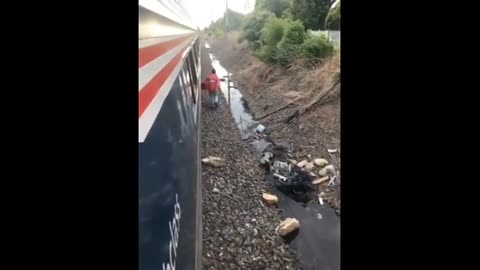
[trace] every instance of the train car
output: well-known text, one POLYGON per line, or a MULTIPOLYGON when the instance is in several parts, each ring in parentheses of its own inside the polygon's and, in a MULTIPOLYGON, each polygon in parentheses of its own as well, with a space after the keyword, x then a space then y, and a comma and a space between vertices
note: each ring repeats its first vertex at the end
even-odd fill
POLYGON ((139 266, 139 270, 180 269, 201 269, 201 204, 200 107, 200 53, 199 34, 189 20, 185 10, 177 0, 139 0, 139 266))

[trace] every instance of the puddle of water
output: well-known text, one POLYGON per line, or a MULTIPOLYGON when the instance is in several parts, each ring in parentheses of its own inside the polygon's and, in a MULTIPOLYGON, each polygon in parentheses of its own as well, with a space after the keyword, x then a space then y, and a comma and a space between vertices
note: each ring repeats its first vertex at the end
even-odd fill
MULTIPOLYGON (((234 118, 239 128, 242 132, 246 131, 257 122, 253 120, 252 115, 245 109, 243 96, 239 90, 233 87, 230 81, 230 108, 232 112, 234 118)), ((212 54, 210 54, 212 61, 212 66, 216 69, 217 75, 221 78, 228 78, 228 72, 212 54)), ((228 79, 221 82, 221 89, 228 103, 228 79)))
MULTIPOLYGON (((242 140, 246 140, 255 134, 254 128, 259 123, 253 119, 253 117, 248 110, 248 106, 246 101, 241 93, 237 88, 233 87, 233 82, 230 82, 230 104, 228 98, 228 71, 222 66, 217 58, 213 54, 209 53, 209 55, 212 61, 212 65, 220 79, 221 78, 225 78, 225 81, 221 81, 221 90, 229 106, 235 121, 240 131, 242 140)), ((259 140, 254 140, 251 143, 258 155, 260 155, 265 148, 269 145, 271 145, 271 143, 261 139, 259 140)), ((208 48, 210 47, 207 43, 206 46, 208 48)), ((230 79, 232 75, 230 72, 230 79)))
MULTIPOLYGON (((340 219, 334 210, 326 204, 321 205, 317 203, 313 203, 306 205, 297 202, 287 196, 278 190, 272 191, 279 197, 279 208, 283 210, 281 214, 285 217, 294 217, 300 221, 300 229, 290 235, 286 240, 292 248, 296 250, 298 256, 303 270, 335 270, 340 269, 340 219)), ((246 108, 243 96, 237 88, 230 87, 230 109, 240 131, 242 139, 247 139, 254 134, 254 129, 258 122, 254 120, 252 116, 246 108)), ((222 66, 217 58, 213 54, 209 53, 213 66, 216 70, 218 77, 228 78, 228 71, 222 66)), ((251 142, 257 154, 261 154, 266 147, 272 143, 262 139, 251 142)), ((221 83, 222 92, 228 102, 228 80, 221 83)), ((207 43, 205 47, 210 48, 207 43)))
POLYGON ((274 189, 272 192, 279 198, 278 208, 282 210, 281 215, 285 217, 296 218, 300 223, 300 228, 286 237, 285 240, 297 253, 302 269, 307 270, 325 269, 335 270, 340 269, 340 219, 333 208, 324 203, 323 205, 316 202, 312 202, 308 204, 299 203, 278 190, 274 189))

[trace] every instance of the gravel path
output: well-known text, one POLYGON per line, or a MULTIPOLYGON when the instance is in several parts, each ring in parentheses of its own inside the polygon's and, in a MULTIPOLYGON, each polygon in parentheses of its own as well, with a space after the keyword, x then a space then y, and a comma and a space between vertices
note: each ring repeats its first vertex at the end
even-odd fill
MULTIPOLYGON (((216 111, 212 111, 206 104, 206 93, 203 93, 202 104, 202 157, 213 156, 224 158, 226 162, 225 166, 217 168, 203 165, 202 172, 203 190, 202 188, 203 204, 203 269, 246 269, 250 270, 261 269, 300 269, 296 255, 275 232, 275 228, 282 221, 277 209, 267 206, 261 199, 261 192, 268 190, 263 178, 265 174, 263 170, 258 167, 258 162, 246 143, 241 141, 240 135, 233 118, 228 108, 224 97, 220 96, 220 106, 216 111)), ((202 70, 209 69, 205 63, 207 59, 202 59, 202 70)), ((201 53, 206 56, 206 49, 201 53)), ((202 72, 202 78, 206 73, 202 72)))
POLYGON ((295 255, 279 236, 275 233, 275 229, 282 219, 276 210, 265 205, 261 200, 261 193, 267 189, 263 180, 264 172, 258 167, 258 163, 246 144, 242 142, 236 126, 223 98, 222 103, 218 110, 213 113, 204 105, 202 115, 202 156, 216 156, 224 158, 226 162, 225 167, 215 168, 204 165, 202 174, 203 188, 203 262, 205 269, 298 269, 295 255))

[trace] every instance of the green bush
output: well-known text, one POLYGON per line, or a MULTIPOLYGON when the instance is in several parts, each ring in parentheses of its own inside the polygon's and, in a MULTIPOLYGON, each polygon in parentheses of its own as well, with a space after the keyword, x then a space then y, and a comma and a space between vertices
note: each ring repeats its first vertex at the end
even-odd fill
POLYGON ((319 59, 324 58, 330 56, 334 53, 334 45, 330 42, 323 36, 315 36, 309 35, 305 40, 305 41, 300 47, 300 53, 301 57, 305 59, 308 65, 312 65, 318 62, 319 59))
POLYGON ((270 17, 266 22, 261 32, 261 45, 258 54, 263 61, 271 63, 277 63, 284 66, 288 66, 298 54, 299 50, 299 46, 303 43, 304 36, 305 36, 303 24, 299 21, 295 21, 285 18, 270 17))
MULTIPOLYGON (((321 59, 332 55, 335 51, 333 44, 324 37, 313 36, 309 33, 306 33, 304 23, 300 20, 293 20, 296 14, 291 12, 295 10, 287 8, 275 10, 278 16, 281 10, 282 18, 277 17, 271 12, 260 9, 266 7, 275 1, 259 1, 258 7, 253 14, 249 15, 246 21, 243 32, 238 41, 247 40, 252 50, 253 55, 268 63, 272 63, 287 67, 297 58, 305 59, 305 64, 309 66, 317 63, 321 59)), ((297 6, 307 13, 316 9, 306 6, 297 6)), ((314 6, 317 8, 325 9, 324 0, 318 1, 322 3, 314 6)), ((317 0, 305 0, 304 3, 316 3, 317 0)), ((316 20, 320 18, 310 18, 316 20)))
POLYGON ((261 32, 261 41, 260 58, 266 62, 272 63, 276 63, 277 51, 278 53, 277 45, 281 40, 283 38, 284 32, 290 22, 290 21, 286 19, 282 19, 274 17, 270 17, 266 22, 261 32))
POLYGON ((275 17, 270 17, 266 22, 261 32, 261 39, 263 44, 272 45, 276 46, 280 41, 283 37, 284 31, 290 22, 288 20, 284 19, 280 19, 275 17))
POLYGON ((298 56, 299 52, 300 45, 304 42, 305 36, 305 30, 302 22, 297 20, 298 21, 289 21, 284 31, 284 34, 281 41, 278 43, 277 47, 278 49, 276 58, 278 63, 283 66, 288 66, 294 59, 294 58, 298 56))
POLYGON ((268 45, 263 45, 260 50, 258 54, 259 58, 265 62, 270 63, 276 63, 277 61, 278 50, 276 46, 268 45))
POLYGON ((279 47, 276 52, 276 62, 282 66, 287 67, 291 64, 293 60, 298 54, 298 49, 299 51, 298 45, 295 45, 286 43, 282 43, 279 47))
POLYGON ((289 21, 287 25, 286 26, 285 33, 283 37, 282 41, 291 44, 295 44, 299 45, 303 43, 305 36, 305 29, 301 21, 297 20, 295 21, 289 21))

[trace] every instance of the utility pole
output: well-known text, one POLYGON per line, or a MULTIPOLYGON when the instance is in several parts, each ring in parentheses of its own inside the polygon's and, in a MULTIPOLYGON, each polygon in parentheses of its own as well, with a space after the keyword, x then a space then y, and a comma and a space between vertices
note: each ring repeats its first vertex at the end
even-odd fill
MULTIPOLYGON (((225 34, 224 38, 227 39, 228 25, 228 0, 226 0, 226 4, 225 19, 225 34)), ((228 102, 230 107, 231 107, 230 90, 230 72, 228 72, 227 84, 228 98, 228 102)))
POLYGON ((226 34, 228 30, 228 0, 226 0, 226 4, 225 19, 225 36, 226 38, 226 34))
POLYGON ((230 90, 231 86, 230 84, 231 82, 230 76, 230 72, 228 72, 228 77, 227 81, 228 85, 227 90, 228 88, 228 102, 231 108, 230 90))

